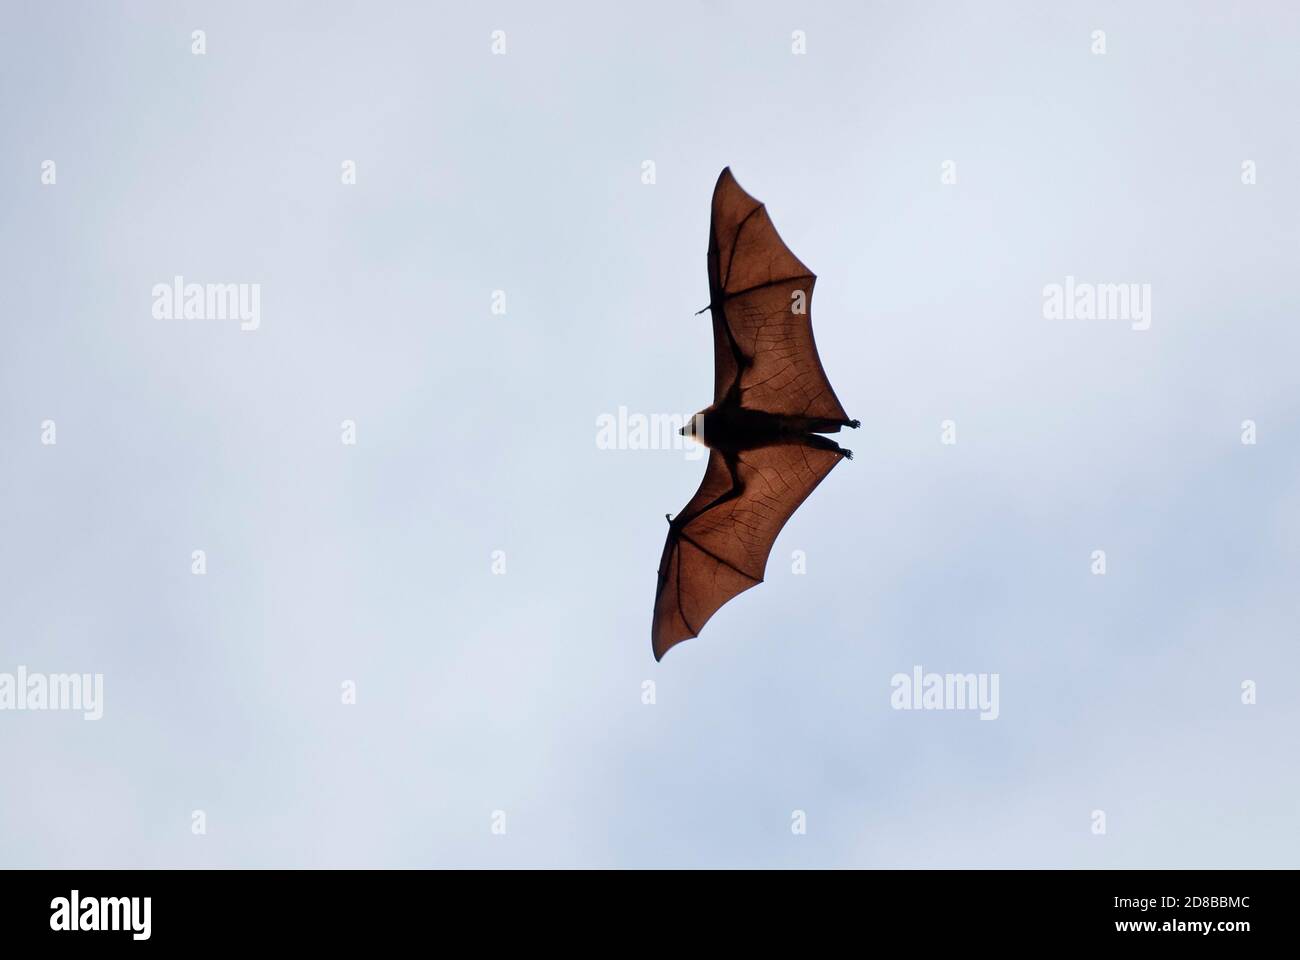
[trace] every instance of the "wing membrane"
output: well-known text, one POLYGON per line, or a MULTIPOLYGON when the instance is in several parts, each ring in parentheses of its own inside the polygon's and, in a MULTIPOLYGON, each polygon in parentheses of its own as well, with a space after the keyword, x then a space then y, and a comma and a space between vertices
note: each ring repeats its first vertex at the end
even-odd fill
POLYGON ((772 546, 791 515, 842 458, 844 453, 796 444, 781 444, 744 452, 732 460, 713 450, 702 484, 669 531, 660 565, 652 631, 653 649, 657 659, 678 642, 698 635, 706 622, 727 601, 761 582, 772 546))
POLYGON ((715 350, 715 403, 720 403, 734 390, 742 406, 776 413, 832 419, 848 419, 821 365, 812 331, 810 307, 816 276, 784 245, 764 206, 740 188, 729 168, 723 171, 714 190, 708 263, 715 350))

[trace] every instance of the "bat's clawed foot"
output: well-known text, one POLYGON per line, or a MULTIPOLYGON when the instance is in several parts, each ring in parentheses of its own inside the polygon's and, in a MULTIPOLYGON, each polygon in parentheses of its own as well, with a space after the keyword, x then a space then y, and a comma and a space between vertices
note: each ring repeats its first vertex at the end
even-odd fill
POLYGON ((850 428, 854 429, 858 429, 860 426, 860 421, 855 419, 846 421, 845 425, 850 428))
POLYGON ((841 451, 846 459, 851 460, 853 459, 853 452, 846 448, 841 448, 841 451))

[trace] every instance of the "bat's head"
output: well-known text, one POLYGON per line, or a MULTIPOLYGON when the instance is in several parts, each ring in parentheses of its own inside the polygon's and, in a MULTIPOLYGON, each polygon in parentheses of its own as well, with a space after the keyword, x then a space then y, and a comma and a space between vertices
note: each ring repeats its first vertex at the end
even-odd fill
POLYGON ((707 445, 705 437, 705 423, 706 417, 705 412, 701 412, 692 416, 679 431, 680 435, 694 440, 699 443, 707 445))

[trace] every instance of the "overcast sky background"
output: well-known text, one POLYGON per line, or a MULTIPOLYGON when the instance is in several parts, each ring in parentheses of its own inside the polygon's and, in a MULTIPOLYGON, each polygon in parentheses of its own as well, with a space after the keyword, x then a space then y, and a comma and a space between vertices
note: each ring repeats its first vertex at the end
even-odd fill
POLYGON ((0 864, 8 866, 1294 866, 1299 860, 1300 433, 1297 310, 1300 13, 1293 4, 705 3, 602 4, 85 3, 6 4, 0 18, 0 250, 7 304, 0 332, 0 670, 104 673, 104 716, 0 711, 0 864), (858 456, 833 472, 777 539, 765 584, 726 606, 697 638, 653 662, 648 628, 666 514, 682 508, 704 471, 680 451, 597 450, 600 413, 690 413, 712 399, 705 257, 710 189, 728 163, 819 280, 811 312, 827 374, 860 430, 843 440, 858 456), (1000 718, 891 710, 889 678, 914 667, 1000 674, 1000 718), (180 273, 189 281, 261 283, 261 326, 153 318, 151 288, 180 273), (1065 279, 1152 284, 1153 325, 1043 319, 1041 289, 1065 279), (358 445, 340 443, 341 420, 357 421, 358 445), (57 446, 40 444, 42 420, 57 421, 57 446), (192 550, 207 551, 207 576, 190 574, 192 550), (957 422, 958 444, 939 444, 942 420, 957 422), (1107 551, 1108 575, 1089 573, 1094 549, 1107 551), (507 291, 507 315, 490 313, 492 290, 507 291), (1258 444, 1240 443, 1244 419, 1258 422, 1258 444), (207 55, 191 55, 193 29, 206 30, 207 55), (357 162, 357 185, 340 184, 342 161, 357 162), (342 681, 357 682, 357 705, 340 704, 342 681), (506 836, 490 833, 492 810, 507 812, 506 836), (807 811, 807 835, 791 833, 792 810, 807 811), (1258 683, 1258 704, 1241 704, 1242 681, 1258 683), (807 575, 791 574, 791 551, 807 553, 807 575))

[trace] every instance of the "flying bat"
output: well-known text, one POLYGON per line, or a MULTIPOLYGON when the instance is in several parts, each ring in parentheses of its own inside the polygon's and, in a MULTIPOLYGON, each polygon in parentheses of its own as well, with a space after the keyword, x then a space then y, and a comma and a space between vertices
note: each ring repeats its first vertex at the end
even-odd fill
POLYGON ((710 304, 714 339, 715 381, 713 402, 680 431, 711 448, 706 473, 698 490, 682 511, 672 518, 659 567, 652 627, 652 650, 657 661, 678 642, 695 637, 720 606, 762 581, 772 544, 789 518, 840 460, 853 454, 822 434, 860 426, 847 416, 823 370, 814 341, 809 310, 815 276, 782 242, 763 204, 744 191, 727 167, 718 178, 713 195, 707 260, 710 304))

